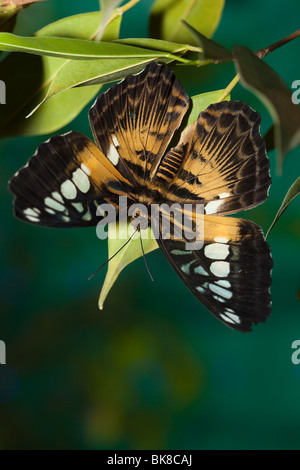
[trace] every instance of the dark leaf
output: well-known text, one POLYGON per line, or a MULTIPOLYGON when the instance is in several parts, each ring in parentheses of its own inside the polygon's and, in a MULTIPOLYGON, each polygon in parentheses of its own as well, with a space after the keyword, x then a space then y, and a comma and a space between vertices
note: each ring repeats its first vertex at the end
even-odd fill
POLYGON ((260 59, 250 50, 246 47, 242 46, 235 46, 233 51, 236 61, 237 69, 241 77, 241 81, 244 86, 252 91, 262 100, 269 110, 274 120, 275 145, 278 150, 279 157, 278 160, 278 167, 280 172, 285 154, 300 144, 300 107, 292 103, 292 94, 289 88, 279 75, 268 65, 260 59))
POLYGON ((285 211, 289 205, 300 193, 300 177, 299 177, 290 188, 286 195, 280 208, 276 216, 267 233, 266 237, 267 237, 279 219, 285 211))
POLYGON ((203 55, 199 57, 204 60, 221 61, 229 60, 229 61, 233 60, 232 53, 223 46, 214 41, 209 39, 194 28, 191 25, 184 21, 185 26, 190 30, 196 39, 197 43, 203 50, 203 55))

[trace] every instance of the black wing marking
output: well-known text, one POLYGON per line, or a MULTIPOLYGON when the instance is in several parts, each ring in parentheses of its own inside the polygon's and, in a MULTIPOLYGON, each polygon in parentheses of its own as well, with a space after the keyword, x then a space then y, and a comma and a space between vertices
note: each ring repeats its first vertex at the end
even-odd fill
POLYGON ((212 216, 204 216, 204 240, 202 249, 190 250, 186 248, 186 238, 180 240, 159 238, 158 242, 161 249, 176 272, 199 301, 217 318, 231 328, 244 332, 250 331, 253 325, 264 321, 269 317, 271 310, 271 298, 270 294, 272 261, 269 245, 265 241, 260 227, 249 221, 241 219, 212 216))

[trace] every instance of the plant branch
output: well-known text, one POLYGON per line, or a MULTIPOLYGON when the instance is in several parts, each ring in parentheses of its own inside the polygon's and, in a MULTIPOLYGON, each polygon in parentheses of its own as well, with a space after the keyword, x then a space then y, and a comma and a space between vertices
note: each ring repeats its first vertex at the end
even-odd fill
POLYGON ((100 40, 98 37, 99 30, 103 29, 104 32, 105 30, 108 26, 110 24, 119 16, 121 16, 126 12, 136 5, 136 4, 140 2, 140 0, 131 0, 123 6, 116 9, 115 13, 114 13, 106 23, 103 28, 102 27, 102 25, 100 25, 99 29, 91 38, 92 39, 100 40))
MULTIPOLYGON (((260 50, 254 52, 254 53, 258 58, 263 59, 265 56, 281 47, 290 42, 298 37, 300 37, 300 30, 297 30, 297 31, 277 42, 267 47, 260 50)), ((223 101, 231 92, 238 83, 240 79, 240 74, 237 74, 235 78, 232 81, 226 88, 221 96, 218 101, 219 102, 223 101)), ((220 62, 222 61, 217 61, 220 62)))
POLYGON ((260 59, 264 58, 265 56, 281 47, 295 39, 300 36, 300 30, 297 30, 297 31, 277 42, 271 45, 270 46, 254 52, 260 59))

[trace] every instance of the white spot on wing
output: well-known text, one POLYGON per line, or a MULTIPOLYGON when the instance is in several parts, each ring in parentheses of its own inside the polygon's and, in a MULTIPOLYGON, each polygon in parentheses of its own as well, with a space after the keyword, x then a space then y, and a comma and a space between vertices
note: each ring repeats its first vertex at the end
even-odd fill
POLYGON ((241 323, 240 319, 237 315, 230 313, 226 312, 226 315, 236 323, 240 324, 241 323))
POLYGON ((117 165, 120 157, 118 152, 113 144, 111 144, 109 148, 107 153, 107 157, 111 162, 113 165, 117 165))
POLYGON ((79 212, 83 212, 84 208, 82 203, 78 202, 80 203, 72 203, 72 206, 79 212))
POLYGON ((89 209, 84 216, 83 215, 82 220, 86 221, 90 221, 92 218, 92 216, 89 209))
POLYGON ((184 273, 189 275, 190 273, 190 267, 192 263, 193 265, 194 260, 189 263, 181 266, 181 269, 184 273))
POLYGON ((90 187, 90 182, 88 177, 84 171, 80 168, 77 169, 77 170, 73 172, 72 179, 74 183, 81 192, 86 193, 89 191, 90 187))
POLYGON ((226 288, 230 288, 231 287, 231 283, 229 281, 225 280, 218 280, 220 281, 216 281, 217 286, 218 285, 226 288))
POLYGON ((225 299, 216 295, 212 296, 214 297, 214 299, 220 302, 224 303, 227 301, 225 299))
POLYGON ((226 308, 225 312, 226 310, 226 313, 235 313, 234 310, 230 309, 231 308, 226 308))
POLYGON ((235 324, 237 323, 225 315, 224 314, 220 314, 220 317, 226 322, 231 324, 235 324))
POLYGON ((119 142, 116 136, 114 134, 112 137, 113 144, 117 147, 120 146, 119 142))
POLYGON ((52 198, 55 199, 64 204, 64 201, 60 194, 56 191, 54 192, 52 192, 51 195, 52 198))
POLYGON ((215 243, 217 244, 210 244, 205 247, 204 252, 206 257, 210 259, 220 260, 224 260, 228 257, 229 253, 229 246, 224 244, 219 244, 215 243))
POLYGON ((60 187, 61 192, 65 198, 70 199, 75 199, 77 195, 77 191, 76 187, 72 181, 70 180, 65 180, 61 185, 61 189, 60 187))
POLYGON ((34 222, 38 222, 39 220, 39 218, 38 217, 34 217, 29 215, 26 215, 26 218, 31 221, 34 222))
POLYGON ((220 314, 221 317, 227 322, 233 324, 241 324, 241 321, 238 315, 237 315, 228 311, 232 309, 225 309, 225 314, 220 314))
POLYGON ((205 207, 205 213, 208 214, 213 214, 217 213, 217 212, 221 205, 222 207, 223 201, 221 200, 217 200, 213 201, 210 201, 205 207))
POLYGON ((215 237, 214 240, 215 242, 220 243, 228 243, 229 239, 228 241, 228 238, 224 237, 215 237))
POLYGON ((28 216, 35 217, 38 221, 38 215, 35 209, 36 208, 27 208, 23 211, 24 213, 28 218, 28 216))
POLYGON ((197 289, 195 290, 199 291, 199 292, 204 294, 205 293, 205 289, 203 287, 199 286, 195 288, 197 289))
POLYGON ((233 295, 232 292, 219 286, 214 284, 210 284, 209 286, 210 290, 219 296, 224 297, 222 298, 228 299, 232 298, 233 295))
POLYGON ((54 213, 56 212, 52 209, 46 207, 45 210, 46 212, 52 215, 56 214, 54 213))
POLYGON ((91 172, 89 168, 83 163, 81 164, 81 168, 89 177, 91 174, 91 172))
POLYGON ((175 255, 183 255, 192 254, 192 251, 186 251, 176 250, 172 250, 171 253, 175 255))
POLYGON ((227 277, 230 272, 230 266, 229 262, 221 261, 216 261, 211 264, 210 269, 213 274, 218 277, 227 277))
POLYGON ((60 212, 64 212, 66 207, 57 201, 49 197, 46 197, 44 200, 44 204, 49 207, 60 212))
POLYGON ((201 266, 196 266, 198 267, 194 268, 194 272, 201 275, 208 276, 210 275, 204 270, 205 269, 201 266))

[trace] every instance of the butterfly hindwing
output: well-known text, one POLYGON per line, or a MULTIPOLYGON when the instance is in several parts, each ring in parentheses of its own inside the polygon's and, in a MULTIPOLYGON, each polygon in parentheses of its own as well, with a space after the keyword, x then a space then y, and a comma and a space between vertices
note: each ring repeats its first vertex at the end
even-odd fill
POLYGON ((168 67, 158 65, 153 62, 146 67, 142 72, 136 75, 130 75, 121 82, 113 86, 105 93, 99 96, 89 114, 92 129, 96 143, 109 160, 125 175, 131 174, 132 179, 139 185, 143 184, 152 178, 160 161, 164 154, 175 131, 179 126, 189 106, 189 98, 172 71, 168 67))
POLYGON ((102 203, 109 202, 117 208, 118 204, 118 195, 127 194, 130 190, 130 183, 123 178, 114 167, 104 156, 91 140, 78 132, 71 132, 65 135, 52 137, 49 141, 44 143, 39 146, 36 153, 29 161, 10 181, 9 187, 15 196, 14 204, 16 217, 30 223, 52 227, 72 227, 96 225, 100 219, 96 212, 97 206, 102 203))
POLYGON ((260 124, 261 120, 259 114, 251 109, 248 104, 241 102, 224 102, 211 105, 199 115, 198 120, 186 128, 177 147, 173 149, 163 158, 155 178, 165 187, 165 193, 170 200, 182 203, 192 201, 202 202, 205 206, 205 214, 230 214, 256 206, 266 200, 271 182, 269 170, 269 161, 266 154, 265 144, 260 134, 260 124), (164 171, 170 169, 170 165, 177 166, 176 170, 166 185, 164 171))
POLYGON ((202 247, 195 250, 187 249, 185 238, 177 240, 172 237, 168 240, 161 237, 158 242, 163 252, 174 269, 190 290, 203 305, 221 321, 231 328, 244 332, 250 331, 252 326, 260 322, 264 322, 270 314, 271 297, 270 299, 271 271, 273 265, 269 246, 264 239, 261 229, 255 224, 249 221, 235 218, 212 216, 204 216, 204 238, 202 247))

